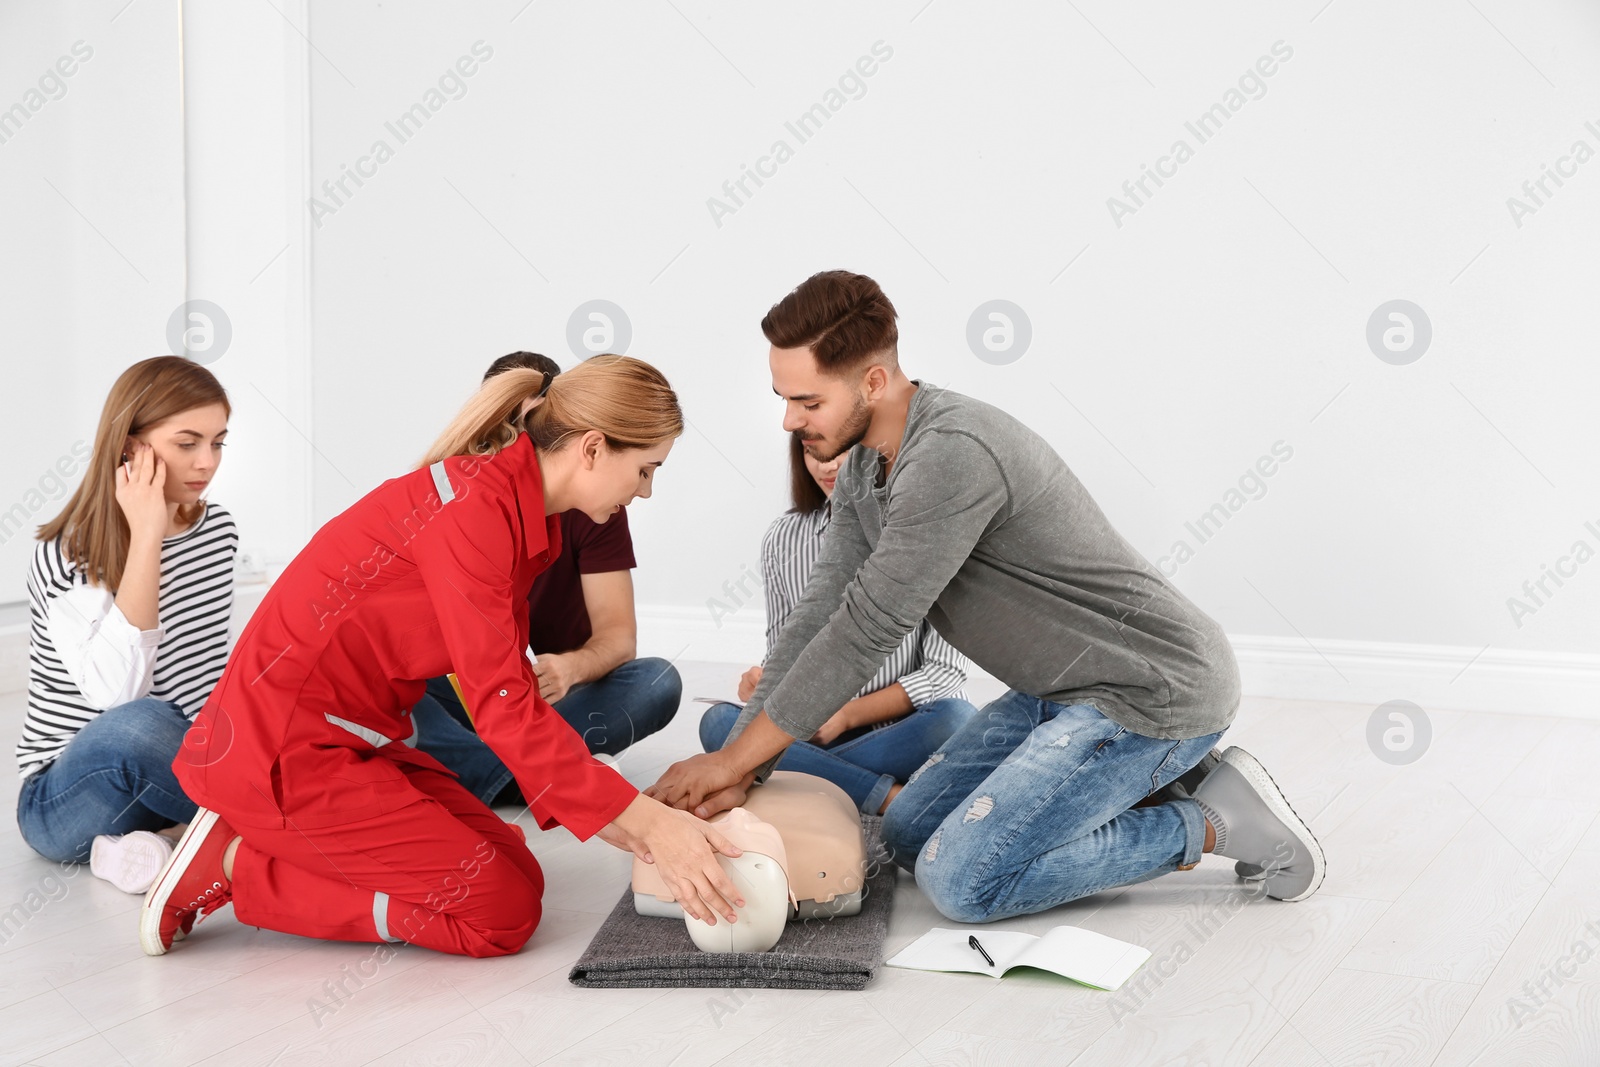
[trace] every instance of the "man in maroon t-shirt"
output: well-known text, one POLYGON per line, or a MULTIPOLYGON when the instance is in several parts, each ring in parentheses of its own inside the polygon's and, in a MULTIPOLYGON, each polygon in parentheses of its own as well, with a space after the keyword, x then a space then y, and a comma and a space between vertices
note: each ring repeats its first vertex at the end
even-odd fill
MULTIPOLYGON (((666 726, 676 713, 682 694, 681 676, 668 660, 636 657, 636 628, 631 571, 636 565, 625 508, 600 525, 579 510, 561 513, 562 547, 559 556, 536 578, 529 596, 529 646, 542 695, 583 738, 592 754, 613 755, 666 726)), ((488 804, 523 803, 510 770, 477 735, 446 677, 428 679, 428 693, 413 709, 418 746, 458 775, 463 786, 488 804)), ((528 367, 555 376, 561 369, 552 359, 536 353, 516 352, 493 361, 483 380, 512 367, 528 367)))

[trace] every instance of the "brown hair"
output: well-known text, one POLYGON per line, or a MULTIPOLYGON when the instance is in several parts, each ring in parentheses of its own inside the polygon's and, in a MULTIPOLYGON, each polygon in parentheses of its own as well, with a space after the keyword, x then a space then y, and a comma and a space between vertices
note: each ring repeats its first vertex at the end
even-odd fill
POLYGON ((559 364, 549 357, 539 353, 524 351, 516 351, 499 357, 492 362, 481 380, 485 382, 491 378, 509 369, 524 368, 548 373, 552 379, 562 372, 559 364))
MULTIPOLYGON (((166 355, 137 362, 119 375, 105 402, 96 432, 92 455, 81 483, 55 518, 40 526, 35 537, 42 542, 62 538, 61 552, 91 583, 115 591, 119 588, 130 540, 130 527, 116 499, 116 478, 126 440, 185 411, 219 403, 231 417, 231 407, 224 389, 210 371, 182 356, 166 355)), ((204 501, 179 507, 178 520, 185 525, 194 523, 204 511, 204 501)))
POLYGON ((897 332, 895 308, 872 278, 840 270, 815 273, 771 308, 760 324, 769 343, 779 348, 811 347, 820 370, 836 377, 844 377, 885 352, 890 366, 897 364, 897 332))
POLYGON ((793 505, 791 513, 812 514, 828 506, 829 498, 814 478, 806 463, 802 437, 798 430, 790 434, 790 483, 793 505))
POLYGON ((602 432, 608 447, 614 451, 649 448, 682 435, 684 423, 677 397, 662 373, 644 361, 620 355, 605 354, 592 357, 553 380, 551 373, 516 366, 491 376, 467 402, 418 464, 423 467, 445 457, 461 455, 492 455, 513 443, 521 432, 527 432, 540 451, 558 451, 570 438, 592 429, 602 432), (545 401, 519 419, 517 415, 523 400, 544 393, 545 401))

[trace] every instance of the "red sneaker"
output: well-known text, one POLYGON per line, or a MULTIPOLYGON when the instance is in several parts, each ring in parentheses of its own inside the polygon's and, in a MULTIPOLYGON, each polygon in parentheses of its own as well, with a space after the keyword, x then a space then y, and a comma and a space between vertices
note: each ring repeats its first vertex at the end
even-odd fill
POLYGON ((231 899, 231 880, 223 872, 223 854, 236 835, 230 825, 216 812, 201 807, 176 846, 171 857, 147 893, 140 915, 140 943, 145 953, 154 956, 166 953, 175 941, 188 932, 196 919, 216 910, 231 899))

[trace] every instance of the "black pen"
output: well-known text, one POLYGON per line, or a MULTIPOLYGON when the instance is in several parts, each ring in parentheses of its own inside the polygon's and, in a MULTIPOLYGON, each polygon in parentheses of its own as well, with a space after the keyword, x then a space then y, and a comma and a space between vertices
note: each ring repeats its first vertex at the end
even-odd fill
POLYGON ((974 935, 969 937, 969 946, 975 949, 982 955, 986 962, 991 967, 995 965, 994 961, 983 948, 974 935))

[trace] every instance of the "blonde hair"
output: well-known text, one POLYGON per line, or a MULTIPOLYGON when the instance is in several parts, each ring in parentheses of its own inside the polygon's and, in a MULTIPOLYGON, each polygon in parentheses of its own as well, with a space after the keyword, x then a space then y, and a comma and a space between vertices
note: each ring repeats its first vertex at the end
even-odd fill
MULTIPOLYGON (((181 356, 168 355, 143 360, 129 367, 118 378, 107 396, 96 432, 92 455, 83 479, 60 513, 37 529, 36 539, 47 542, 60 536, 62 553, 91 583, 113 591, 119 589, 131 537, 128 520, 116 500, 116 478, 126 440, 178 414, 217 403, 231 416, 231 407, 224 389, 209 370, 181 356)), ((204 511, 204 501, 178 508, 178 521, 185 526, 194 523, 204 511)))
POLYGON ((526 431, 541 452, 559 451, 571 438, 591 430, 600 431, 611 451, 651 448, 681 435, 685 424, 675 392, 660 371, 644 361, 620 355, 600 354, 557 376, 527 368, 507 369, 488 378, 436 440, 417 466, 427 466, 443 458, 462 455, 492 455, 512 444, 520 433, 526 431), (519 418, 522 402, 543 393, 543 402, 519 418))

